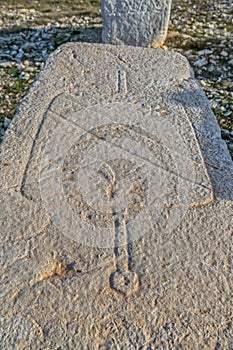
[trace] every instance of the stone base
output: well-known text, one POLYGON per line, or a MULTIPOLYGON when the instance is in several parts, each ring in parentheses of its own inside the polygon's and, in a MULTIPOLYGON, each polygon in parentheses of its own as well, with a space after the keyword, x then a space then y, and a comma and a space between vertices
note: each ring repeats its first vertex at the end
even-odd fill
POLYGON ((215 118, 200 86, 194 78, 186 59, 177 53, 150 49, 83 44, 69 44, 61 47, 50 57, 44 69, 19 108, 2 145, 0 218, 1 224, 1 265, 0 338, 3 349, 43 348, 86 349, 149 349, 166 348, 177 349, 232 348, 232 326, 230 320, 233 314, 231 295, 233 276, 232 253, 233 165, 215 118))

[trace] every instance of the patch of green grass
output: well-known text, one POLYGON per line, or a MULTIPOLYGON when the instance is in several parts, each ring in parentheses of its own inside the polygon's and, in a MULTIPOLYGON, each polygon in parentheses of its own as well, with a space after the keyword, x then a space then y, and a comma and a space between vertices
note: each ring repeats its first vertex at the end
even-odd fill
POLYGON ((222 129, 223 129, 227 130, 232 131, 232 124, 233 122, 232 117, 226 117, 224 116, 224 112, 220 110, 213 110, 214 113, 216 117, 221 128, 222 129))
POLYGON ((24 93, 29 88, 31 84, 29 84, 29 83, 22 80, 16 80, 12 86, 11 87, 11 92, 20 93, 24 93))
POLYGON ((13 67, 5 67, 7 68, 2 68, 0 69, 4 70, 5 74, 10 75, 12 77, 18 77, 20 74, 20 72, 17 68, 13 67))
POLYGON ((233 32, 233 24, 227 24, 226 27, 225 27, 228 32, 233 32))
POLYGON ((11 113, 1 113, 0 111, 0 122, 4 122, 5 118, 7 118, 12 119, 13 117, 11 113))
POLYGON ((3 121, 6 117, 10 119, 14 116, 17 107, 27 91, 31 85, 31 84, 37 72, 36 68, 34 72, 30 72, 30 79, 26 80, 20 78, 21 70, 13 66, 11 67, 1 68, 0 71, 1 88, 0 103, 0 121, 3 121))
POLYGON ((211 36, 206 37, 206 35, 189 31, 182 32, 182 31, 176 29, 176 27, 171 27, 168 32, 168 35, 166 41, 166 45, 170 48, 186 50, 191 50, 198 51, 206 48, 210 46, 209 44, 211 41, 211 47, 216 47, 220 44, 222 39, 220 38, 215 38, 211 36))

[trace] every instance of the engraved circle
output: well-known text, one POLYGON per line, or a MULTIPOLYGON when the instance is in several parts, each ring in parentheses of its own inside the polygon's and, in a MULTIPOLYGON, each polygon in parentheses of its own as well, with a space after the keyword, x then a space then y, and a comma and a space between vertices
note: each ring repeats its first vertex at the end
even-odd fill
MULTIPOLYGON (((58 229, 72 239, 84 244, 101 247, 113 247, 115 243, 114 236, 113 224, 118 214, 118 221, 124 217, 127 223, 128 241, 135 241, 152 229, 160 233, 169 233, 178 225, 186 211, 191 199, 184 179, 192 178, 192 165, 189 160, 187 152, 180 136, 170 124, 168 119, 151 118, 143 114, 143 110, 140 104, 120 103, 109 104, 96 106, 70 116, 62 124, 47 144, 42 157, 40 173, 40 188, 43 201, 53 220, 58 229), (178 148, 182 149, 182 158, 178 154, 178 148), (174 141, 175 149, 173 153, 171 145, 174 141)), ((126 244, 124 237, 116 244, 121 245, 126 244)))

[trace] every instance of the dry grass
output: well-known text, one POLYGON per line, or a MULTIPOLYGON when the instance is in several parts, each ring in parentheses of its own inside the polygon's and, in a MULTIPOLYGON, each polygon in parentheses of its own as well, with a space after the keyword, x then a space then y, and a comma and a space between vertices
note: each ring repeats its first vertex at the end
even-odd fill
POLYGON ((39 1, 33 0, 1 0, 1 4, 9 8, 18 10, 23 9, 35 9, 38 11, 46 13, 46 12, 63 11, 72 12, 77 10, 83 13, 89 13, 93 14, 93 12, 98 11, 100 7, 100 0, 79 0, 75 1, 71 0, 37 0, 39 1))
MULTIPOLYGON (((1 0, 1 5, 9 12, 13 10, 16 15, 16 18, 8 18, 7 23, 12 19, 12 27, 15 20, 20 17, 21 14, 25 13, 25 11, 30 11, 33 15, 33 25, 46 25, 47 23, 56 21, 63 17, 70 16, 90 16, 94 17, 100 14, 100 0, 79 0, 75 1, 71 0, 37 0, 39 1, 22 0, 18 1, 14 0, 1 0), (38 18, 35 18, 35 13, 38 14, 38 18)), ((29 17, 25 24, 25 28, 29 27, 32 24, 29 17)), ((1 10, 0 12, 0 17, 2 17, 1 10)))

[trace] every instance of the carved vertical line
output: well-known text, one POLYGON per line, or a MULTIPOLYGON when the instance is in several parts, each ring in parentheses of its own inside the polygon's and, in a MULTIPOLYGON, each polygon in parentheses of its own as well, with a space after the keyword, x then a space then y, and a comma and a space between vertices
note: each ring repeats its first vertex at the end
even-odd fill
POLYGON ((114 252, 115 260, 115 266, 116 270, 121 271, 127 270, 128 268, 129 263, 128 248, 128 240, 126 226, 125 220, 121 221, 120 223, 118 219, 114 222, 115 242, 114 252), (120 242, 121 244, 122 236, 124 237, 124 245, 119 245, 120 242))
POLYGON ((128 91, 127 86, 127 74, 126 72, 122 70, 118 70, 117 75, 117 89, 116 89, 118 93, 120 93, 124 95, 126 95, 128 91))

